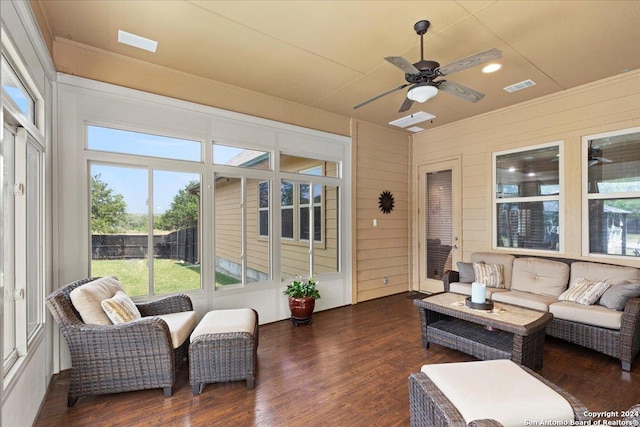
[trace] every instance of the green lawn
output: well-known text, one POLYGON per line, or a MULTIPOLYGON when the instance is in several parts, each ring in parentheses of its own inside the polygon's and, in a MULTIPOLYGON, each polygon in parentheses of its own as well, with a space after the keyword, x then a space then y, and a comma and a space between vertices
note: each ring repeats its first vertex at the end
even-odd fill
MULTIPOLYGON (((148 294, 148 276, 147 259, 121 259, 117 260, 91 260, 91 276, 117 276, 129 296, 143 296, 148 294)), ((189 264, 167 259, 155 259, 154 264, 154 294, 164 294, 184 292, 200 288, 200 265, 189 264)), ((238 280, 220 273, 216 273, 216 285, 236 284, 238 280)))

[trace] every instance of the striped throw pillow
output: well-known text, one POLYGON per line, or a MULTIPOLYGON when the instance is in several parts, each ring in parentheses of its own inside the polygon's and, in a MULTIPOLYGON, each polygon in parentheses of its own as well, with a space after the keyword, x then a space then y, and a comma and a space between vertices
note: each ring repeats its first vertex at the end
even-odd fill
POLYGON ((485 284, 487 287, 498 288, 505 288, 504 279, 504 266, 501 264, 486 264, 483 262, 478 263, 474 263, 473 266, 476 282, 485 284))
POLYGON ((584 278, 578 278, 571 286, 571 287, 561 294, 558 298, 559 301, 567 301, 574 302, 585 305, 592 305, 600 298, 611 285, 603 281, 593 282, 584 278))
POLYGON ((136 305, 124 291, 117 291, 115 295, 111 298, 103 300, 101 303, 102 308, 113 324, 119 324, 129 322, 133 320, 140 319, 141 315, 136 305))

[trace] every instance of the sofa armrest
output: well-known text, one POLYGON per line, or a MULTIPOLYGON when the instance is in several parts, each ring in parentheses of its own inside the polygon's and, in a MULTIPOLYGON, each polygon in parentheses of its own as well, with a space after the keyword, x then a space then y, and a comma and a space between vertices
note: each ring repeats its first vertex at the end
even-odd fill
POLYGON ((173 295, 153 301, 136 304, 142 316, 143 317, 174 313, 178 312, 191 311, 193 310, 193 305, 191 300, 187 295, 181 294, 173 295))
POLYGON ((450 270, 446 270, 443 274, 443 280, 444 290, 445 292, 449 292, 450 288, 450 283, 457 282, 459 281, 459 273, 458 271, 450 270))
POLYGON ((631 363, 636 355, 640 350, 640 298, 629 298, 626 304, 622 316, 620 332, 620 357, 622 364, 623 370, 629 371, 631 363))

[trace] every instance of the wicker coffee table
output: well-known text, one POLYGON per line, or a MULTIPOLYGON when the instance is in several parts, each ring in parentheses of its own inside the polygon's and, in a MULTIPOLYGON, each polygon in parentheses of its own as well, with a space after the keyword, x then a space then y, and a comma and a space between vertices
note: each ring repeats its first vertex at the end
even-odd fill
POLYGON ((414 304, 419 307, 421 322, 423 348, 428 349, 430 342, 467 353, 482 360, 493 359, 510 359, 517 363, 538 370, 542 365, 546 325, 552 320, 553 314, 502 303, 494 303, 494 310, 488 311, 470 309, 464 305, 465 295, 446 292, 432 295, 421 300, 414 300, 414 304))

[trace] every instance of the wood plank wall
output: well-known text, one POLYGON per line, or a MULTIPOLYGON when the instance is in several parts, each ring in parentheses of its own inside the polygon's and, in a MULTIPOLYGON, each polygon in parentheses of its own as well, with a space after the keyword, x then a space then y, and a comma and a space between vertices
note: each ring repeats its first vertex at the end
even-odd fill
POLYGON ((352 156, 354 185, 352 209, 354 213, 353 226, 353 237, 354 241, 353 254, 354 264, 353 269, 354 303, 410 290, 409 279, 409 208, 410 204, 409 189, 409 166, 410 162, 409 135, 403 132, 377 126, 366 122, 354 121, 352 125, 353 151, 352 156), (386 190, 392 192, 396 205, 390 214, 383 214, 378 207, 378 199, 381 192, 386 190), (373 226, 373 219, 377 219, 377 227, 373 226), (382 284, 385 276, 388 280, 388 284, 382 284))
MULTIPOLYGON (((472 252, 492 250, 492 152, 557 141, 564 141, 564 222, 565 251, 557 257, 586 258, 582 256, 581 147, 581 137, 588 135, 640 126, 640 71, 634 71, 566 91, 443 126, 414 135, 412 145, 412 176, 416 178, 418 166, 458 156, 462 157, 462 237, 463 259, 468 261, 472 252)), ((412 233, 412 272, 417 273, 417 233, 412 233)), ((598 258, 598 261, 637 266, 638 260, 632 259, 617 261, 598 258)), ((417 230, 417 212, 414 207, 412 211, 412 228, 417 230)), ((417 200, 417 188, 414 182, 411 193, 414 206, 417 200)))

